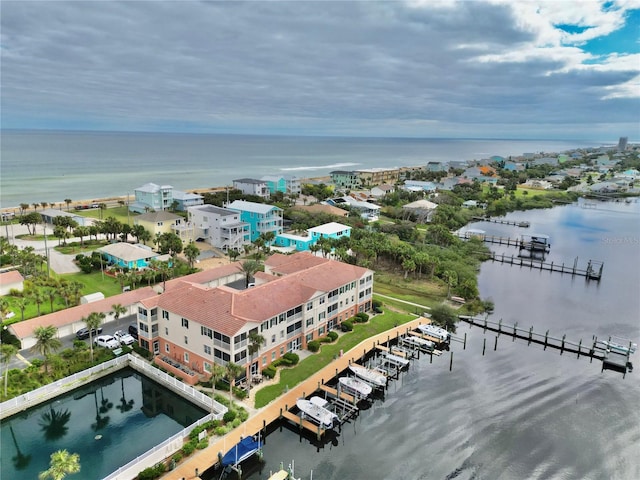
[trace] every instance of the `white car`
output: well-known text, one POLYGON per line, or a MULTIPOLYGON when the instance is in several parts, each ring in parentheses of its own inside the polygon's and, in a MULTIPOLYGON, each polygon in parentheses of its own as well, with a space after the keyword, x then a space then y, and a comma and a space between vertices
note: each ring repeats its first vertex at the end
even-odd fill
POLYGON ((108 348, 113 350, 120 347, 120 343, 111 335, 101 335, 96 337, 94 341, 94 345, 108 348))
POLYGON ((122 330, 119 330, 114 333, 114 338, 122 345, 127 345, 127 346, 132 344, 136 341, 134 337, 128 333, 127 333, 122 330))

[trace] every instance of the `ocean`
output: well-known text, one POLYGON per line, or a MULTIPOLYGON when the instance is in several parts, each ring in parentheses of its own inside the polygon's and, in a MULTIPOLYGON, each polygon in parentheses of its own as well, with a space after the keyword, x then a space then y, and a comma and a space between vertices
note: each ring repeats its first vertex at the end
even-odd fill
POLYGON ((180 190, 203 189, 231 185, 234 178, 259 178, 265 175, 282 175, 308 178, 325 176, 334 170, 425 165, 430 161, 475 160, 497 155, 516 156, 526 152, 560 152, 579 147, 599 147, 601 142, 542 140, 369 138, 261 136, 239 135, 47 131, 5 131, 1 132, 0 153, 0 208, 16 208, 22 203, 63 203, 65 199, 77 201, 132 195, 135 189, 147 183, 172 186, 180 190))
MULTIPOLYGON (((453 371, 449 371, 450 352, 430 360, 426 355, 414 361, 398 381, 392 381, 383 399, 377 399, 327 443, 319 444, 286 427, 268 434, 264 451, 265 464, 260 469, 247 467, 245 480, 267 479, 282 461, 285 466, 294 461, 296 478, 328 480, 524 480, 550 479, 557 480, 637 480, 640 476, 640 367, 639 352, 630 358, 636 369, 625 375, 609 370, 601 371, 602 362, 533 345, 501 335, 494 350, 496 334, 460 323, 457 336, 467 335, 466 349, 453 342, 453 371)), ((472 224, 490 234, 515 237, 523 233, 545 233, 552 238, 548 261, 586 266, 588 259, 605 262, 601 282, 485 261, 479 275, 480 297, 493 299, 496 308, 490 319, 525 328, 576 341, 591 342, 593 334, 602 340, 614 335, 640 342, 640 202, 630 203, 598 203, 596 208, 584 208, 579 204, 508 214, 507 219, 531 222, 529 229, 485 223, 472 224)), ((491 245, 491 250, 517 255, 518 249, 491 245)))

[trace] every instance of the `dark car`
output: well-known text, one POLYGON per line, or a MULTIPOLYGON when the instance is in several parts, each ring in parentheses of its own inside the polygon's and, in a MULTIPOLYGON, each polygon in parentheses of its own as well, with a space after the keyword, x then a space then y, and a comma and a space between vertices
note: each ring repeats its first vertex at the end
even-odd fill
POLYGON ((137 325, 130 325, 128 328, 128 333, 132 336, 137 340, 138 338, 138 329, 137 325))
MULTIPOLYGON (((90 334, 88 328, 82 328, 76 332, 76 337, 81 340, 89 338, 90 334)), ((102 327, 98 327, 98 329, 92 331, 91 336, 94 337, 102 333, 102 327)))

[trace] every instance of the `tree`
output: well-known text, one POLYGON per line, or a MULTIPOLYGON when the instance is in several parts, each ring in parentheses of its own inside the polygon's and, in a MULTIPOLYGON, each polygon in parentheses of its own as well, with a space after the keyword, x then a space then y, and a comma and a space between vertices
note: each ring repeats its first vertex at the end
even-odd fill
POLYGON ((261 270, 262 264, 258 261, 249 259, 241 263, 239 267, 240 271, 245 274, 245 288, 248 288, 250 281, 251 277, 257 272, 261 270))
POLYGON ((150 266, 160 274, 163 282, 163 293, 166 289, 166 280, 171 277, 172 272, 172 268, 168 262, 164 262, 156 260, 151 260, 150 266))
POLYGON ((154 242, 156 243, 158 251, 162 254, 169 254, 173 256, 182 252, 183 246, 182 241, 179 236, 174 233, 170 232, 166 232, 161 234, 156 235, 154 242))
POLYGON ((228 362, 226 366, 226 377, 229 382, 230 388, 229 393, 230 391, 230 409, 233 403, 232 397, 233 393, 233 389, 235 385, 235 379, 244 371, 243 367, 239 365, 232 362, 228 362))
POLYGON ((259 353, 261 346, 265 344, 266 340, 264 336, 260 334, 256 331, 250 332, 249 337, 248 353, 250 357, 249 380, 248 385, 251 385, 251 364, 253 363, 254 355, 259 353))
POLYGON ((211 367, 210 378, 212 385, 212 391, 211 395, 212 403, 212 407, 211 409, 213 414, 213 402, 215 398, 215 387, 217 383, 220 379, 224 378, 226 371, 225 367, 215 363, 213 363, 211 367))
POLYGON ((77 226, 73 231, 73 235, 80 238, 81 243, 81 247, 84 247, 84 237, 85 237, 89 236, 90 232, 89 228, 85 226, 77 226))
POLYGON ((38 315, 39 316, 41 315, 41 311, 40 306, 44 303, 45 299, 45 297, 44 292, 38 289, 31 291, 30 296, 34 303, 36 303, 38 315))
POLYGON ((38 475, 39 480, 46 480, 50 478, 53 480, 62 480, 69 474, 80 472, 80 459, 79 454, 71 454, 66 450, 59 450, 51 454, 50 459, 50 468, 42 472, 38 475))
POLYGON ((86 324, 89 331, 90 355, 90 359, 92 363, 94 359, 93 354, 93 330, 97 331, 101 324, 104 318, 106 317, 104 313, 100 312, 91 312, 88 317, 81 319, 86 324))
POLYGON ((68 409, 60 410, 54 410, 50 403, 50 410, 42 414, 39 422, 38 422, 42 430, 47 441, 51 441, 59 439, 66 435, 68 428, 67 423, 69 422, 71 414, 68 409))
POLYGON ((192 242, 185 247, 183 252, 189 264, 190 268, 193 268, 194 263, 200 253, 200 251, 196 245, 192 242))
POLYGON ((236 260, 240 255, 240 254, 241 253, 234 249, 229 249, 227 252, 227 253, 229 257, 232 262, 236 260))
POLYGON ((120 328, 119 327, 119 320, 120 316, 125 314, 126 312, 127 314, 127 308, 123 306, 120 304, 113 304, 111 308, 112 308, 112 312, 115 320, 116 322, 116 329, 120 328))
POLYGON ((70 205, 72 202, 72 200, 68 198, 63 201, 65 202, 67 206, 67 210, 70 211, 70 205))
POLYGON ((434 306, 431 310, 431 319, 433 323, 442 327, 455 334, 456 328, 455 324, 457 319, 456 311, 452 308, 445 304, 441 304, 434 306))
POLYGON ((36 231, 36 226, 42 222, 42 215, 34 211, 22 216, 20 220, 20 224, 26 226, 28 230, 28 235, 35 235, 36 231))
POLYGON ((48 358, 51 353, 57 351, 62 347, 62 343, 57 337, 58 329, 50 325, 48 326, 38 326, 34 331, 34 335, 36 339, 36 343, 31 348, 32 351, 43 355, 45 371, 48 373, 48 358))
POLYGON ((14 345, 10 344, 3 344, 1 348, 1 355, 2 361, 5 365, 4 380, 4 396, 7 396, 8 381, 9 371, 9 365, 12 358, 17 354, 18 350, 14 345))

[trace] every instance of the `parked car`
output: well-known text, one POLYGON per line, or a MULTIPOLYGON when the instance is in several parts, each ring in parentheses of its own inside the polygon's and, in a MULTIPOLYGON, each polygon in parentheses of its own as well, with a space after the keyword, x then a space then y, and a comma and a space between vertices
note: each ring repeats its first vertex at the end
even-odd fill
POLYGON ((95 345, 111 349, 115 349, 120 347, 119 342, 113 336, 109 335, 99 335, 94 341, 95 345))
POLYGON ((130 325, 128 328, 128 333, 132 336, 137 340, 138 338, 138 329, 137 325, 130 325))
MULTIPOLYGON (((76 335, 77 339, 82 340, 89 338, 90 334, 88 328, 82 328, 76 332, 76 335)), ((102 327, 98 327, 98 329, 91 332, 91 336, 94 337, 102 333, 102 327)))
POLYGON ((130 345, 136 342, 135 338, 131 335, 127 333, 122 330, 119 330, 114 333, 114 338, 122 345, 130 345))

